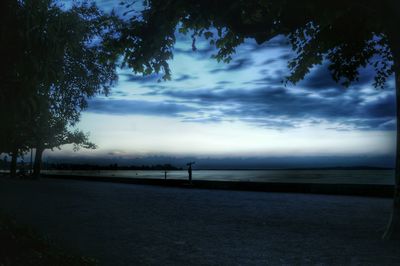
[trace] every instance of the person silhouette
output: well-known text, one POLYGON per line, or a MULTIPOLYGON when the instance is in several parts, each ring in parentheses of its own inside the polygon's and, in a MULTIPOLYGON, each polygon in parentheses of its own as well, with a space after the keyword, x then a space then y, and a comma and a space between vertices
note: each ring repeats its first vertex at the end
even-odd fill
POLYGON ((189 166, 188 169, 189 183, 192 184, 192 165, 196 162, 190 162, 186 164, 189 166))

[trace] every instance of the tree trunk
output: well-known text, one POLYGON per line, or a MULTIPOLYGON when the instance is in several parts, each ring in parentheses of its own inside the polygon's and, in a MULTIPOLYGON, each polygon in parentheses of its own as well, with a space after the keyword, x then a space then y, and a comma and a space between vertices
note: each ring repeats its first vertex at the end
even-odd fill
POLYGON ((11 156, 12 156, 11 160, 10 171, 10 176, 12 177, 16 177, 17 163, 18 152, 17 149, 14 149, 11 156))
POLYGON ((35 158, 34 162, 33 171, 33 177, 38 178, 40 177, 41 168, 42 164, 42 156, 44 149, 41 147, 37 147, 39 148, 36 148, 35 158))
POLYGON ((393 207, 391 216, 385 232, 383 236, 384 239, 393 239, 400 240, 400 42, 395 42, 400 39, 400 38, 396 38, 394 44, 393 42, 391 46, 394 59, 395 78, 396 102, 396 118, 397 122, 396 143, 396 155, 395 178, 395 188, 393 203, 393 207))

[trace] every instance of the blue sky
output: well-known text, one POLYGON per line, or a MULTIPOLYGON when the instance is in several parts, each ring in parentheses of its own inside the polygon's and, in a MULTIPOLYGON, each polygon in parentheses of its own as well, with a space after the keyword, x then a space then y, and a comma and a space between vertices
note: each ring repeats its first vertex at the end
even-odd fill
MULTIPOLYGON (((229 64, 219 63, 209 57, 216 51, 203 40, 197 41, 198 51, 191 51, 191 37, 177 34, 174 58, 170 63, 173 78, 169 81, 159 81, 161 77, 156 75, 146 76, 136 75, 129 69, 118 69, 119 81, 108 97, 99 96, 90 100, 88 109, 83 113, 79 128, 90 132, 92 140, 100 147, 96 150, 73 153, 69 146, 60 151, 48 152, 46 156, 61 156, 112 157, 127 158, 153 155, 176 156, 217 156, 221 157, 262 156, 270 157, 279 156, 380 156, 393 155, 395 147, 395 111, 394 82, 392 77, 383 90, 372 87, 373 73, 369 68, 361 70, 360 81, 347 88, 343 88, 332 80, 325 65, 315 67, 306 79, 295 85, 284 85, 282 81, 288 73, 286 64, 293 54, 285 38, 281 36, 261 45, 249 40, 240 46, 229 64)), ((113 1, 100 1, 99 6, 109 11, 113 1)))

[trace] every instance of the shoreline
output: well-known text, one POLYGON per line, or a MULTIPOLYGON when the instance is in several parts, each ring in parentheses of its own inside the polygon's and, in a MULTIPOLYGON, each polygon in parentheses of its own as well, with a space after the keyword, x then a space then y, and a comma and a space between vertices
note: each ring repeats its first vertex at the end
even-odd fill
POLYGON ((317 194, 337 195, 360 196, 388 198, 392 198, 394 191, 394 185, 360 184, 347 184, 305 183, 268 182, 233 181, 193 180, 191 185, 187 180, 177 179, 160 179, 138 178, 115 177, 95 176, 71 175, 58 175, 42 174, 42 177, 52 179, 75 180, 79 180, 97 182, 104 182, 128 184, 136 184, 158 186, 171 187, 207 189, 226 190, 248 191, 265 192, 285 192, 294 193, 317 194))

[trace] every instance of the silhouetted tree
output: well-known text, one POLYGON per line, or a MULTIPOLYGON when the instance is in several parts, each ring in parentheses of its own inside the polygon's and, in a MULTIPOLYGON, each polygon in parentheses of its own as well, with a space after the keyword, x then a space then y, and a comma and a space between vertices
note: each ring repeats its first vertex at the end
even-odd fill
POLYGON ((67 128, 73 126, 79 121, 80 113, 87 105, 87 99, 98 93, 107 93, 117 78, 115 70, 117 55, 110 49, 105 49, 105 40, 113 34, 113 27, 117 19, 113 16, 104 16, 94 5, 89 6, 73 6, 70 10, 62 12, 63 22, 71 34, 65 37, 65 42, 55 44, 64 48, 62 54, 54 54, 59 63, 58 71, 60 79, 51 82, 50 86, 39 86, 37 92, 39 103, 35 118, 35 125, 33 129, 34 140, 32 146, 36 148, 34 171, 35 177, 40 174, 41 157, 44 150, 70 143, 87 148, 95 148, 94 144, 89 142, 86 135, 79 131, 71 132, 67 128))
MULTIPOLYGON (((32 98, 24 93, 25 88, 31 88, 26 73, 33 72, 34 66, 27 60, 28 50, 26 39, 29 38, 22 10, 19 1, 6 0, 1 2, 0 15, 0 118, 0 153, 4 152, 9 153, 12 157, 10 167, 12 177, 16 175, 16 167, 17 157, 28 147, 24 141, 27 135, 28 121, 26 118, 32 107, 32 98)), ((39 76, 39 72, 36 72, 31 75, 39 76)))
POLYGON ((50 128, 51 132, 47 138, 41 138, 46 140, 45 142, 41 142, 40 146, 36 147, 35 158, 33 168, 33 177, 39 177, 40 175, 42 163, 42 155, 44 150, 57 148, 60 149, 60 146, 67 144, 74 144, 74 152, 80 148, 91 149, 95 149, 96 145, 88 140, 88 135, 83 132, 78 130, 72 131, 68 130, 65 125, 59 125, 62 127, 58 128, 54 125, 50 128))
MULTIPOLYGON (((334 80, 346 87, 358 79, 360 68, 370 64, 375 70, 375 87, 383 87, 389 76, 395 75, 396 83, 397 103, 400 96, 400 33, 398 29, 400 22, 400 2, 396 0, 342 0, 330 1, 308 0, 301 1, 293 0, 264 0, 242 1, 222 0, 218 1, 206 0, 196 1, 176 0, 172 1, 146 0, 144 9, 139 16, 132 16, 126 28, 122 33, 119 45, 125 48, 124 62, 136 72, 147 74, 162 72, 165 80, 171 78, 168 62, 173 56, 176 28, 182 33, 191 33, 194 50, 196 37, 203 36, 217 47, 216 59, 229 62, 237 46, 244 42, 245 38, 253 38, 260 44, 278 35, 286 35, 297 55, 288 65, 291 73, 287 80, 294 83, 302 79, 316 65, 326 62, 334 80)), ((384 237, 400 238, 400 146, 397 144, 396 179, 393 213, 384 237)), ((397 122, 397 143, 400 141, 400 126, 397 122)), ((400 111, 398 102, 397 107, 397 120, 399 121, 400 111)), ((132 4, 128 1, 126 8, 133 8, 132 4)))
MULTIPOLYGON (((106 41, 112 38, 115 33, 114 28, 118 20, 113 14, 105 15, 93 4, 74 4, 70 9, 60 8, 54 0, 25 0, 9 6, 10 13, 15 15, 4 21, 8 27, 17 32, 16 36, 2 28, 2 35, 12 38, 17 44, 22 43, 16 52, 17 60, 10 65, 9 75, 0 77, 8 85, 1 88, 4 96, 0 100, 0 116, 4 122, 0 134, 5 141, 0 143, 0 151, 5 152, 23 151, 27 146, 36 148, 36 155, 35 174, 39 174, 41 155, 44 149, 56 147, 68 143, 92 147, 83 133, 76 131, 69 131, 79 120, 81 110, 87 106, 87 99, 99 93, 107 94, 110 88, 117 80, 116 67, 117 54, 111 49, 106 48, 106 41)), ((5 39, 4 44, 10 44, 5 39)))
MULTIPOLYGON (((36 178, 40 176, 43 150, 56 148, 60 149, 62 145, 69 144, 74 144, 74 150, 77 150, 81 147, 89 149, 93 149, 97 147, 88 140, 88 135, 76 129, 74 131, 72 127, 77 120, 73 119, 74 117, 70 118, 67 116, 63 116, 62 110, 55 110, 50 106, 50 102, 55 103, 54 99, 50 100, 51 97, 48 96, 40 102, 41 108, 37 108, 40 110, 35 118, 35 125, 31 128, 30 133, 32 131, 30 147, 36 149, 35 155, 35 159, 33 167, 33 174, 36 178)), ((60 107, 65 109, 65 105, 60 107)))

